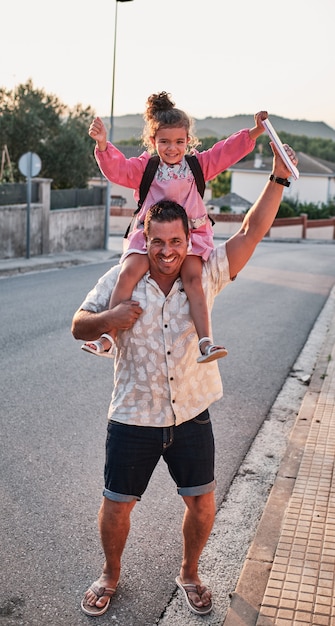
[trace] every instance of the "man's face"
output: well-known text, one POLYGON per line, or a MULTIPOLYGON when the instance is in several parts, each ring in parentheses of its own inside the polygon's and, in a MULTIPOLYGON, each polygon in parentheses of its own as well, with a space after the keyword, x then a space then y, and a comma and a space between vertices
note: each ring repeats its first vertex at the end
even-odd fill
POLYGON ((154 220, 150 222, 147 240, 147 249, 149 260, 151 277, 158 279, 161 277, 170 277, 174 279, 179 275, 181 266, 187 254, 188 242, 181 219, 177 219, 171 222, 158 222, 154 220))

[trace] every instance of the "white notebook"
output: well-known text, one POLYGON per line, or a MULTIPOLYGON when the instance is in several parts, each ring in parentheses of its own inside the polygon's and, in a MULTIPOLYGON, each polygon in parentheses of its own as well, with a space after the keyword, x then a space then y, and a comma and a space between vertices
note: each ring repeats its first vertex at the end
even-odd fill
POLYGON ((283 160, 287 166, 290 170, 294 179, 297 180, 299 177, 299 172, 296 166, 292 162, 284 148, 282 143, 278 135, 272 125, 268 118, 267 120, 261 121, 266 131, 273 142, 277 148, 283 160))

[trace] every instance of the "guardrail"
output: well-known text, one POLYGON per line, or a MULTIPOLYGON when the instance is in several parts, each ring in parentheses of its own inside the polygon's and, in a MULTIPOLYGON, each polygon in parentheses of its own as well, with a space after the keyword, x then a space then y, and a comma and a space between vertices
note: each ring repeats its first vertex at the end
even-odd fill
POLYGON ((307 214, 302 214, 298 217, 290 218, 277 218, 275 219, 272 227, 285 226, 301 225, 302 230, 301 233, 301 238, 306 240, 307 234, 307 230, 310 228, 314 228, 333 227, 333 232, 332 239, 335 239, 335 217, 328 218, 324 219, 317 219, 309 220, 307 214))

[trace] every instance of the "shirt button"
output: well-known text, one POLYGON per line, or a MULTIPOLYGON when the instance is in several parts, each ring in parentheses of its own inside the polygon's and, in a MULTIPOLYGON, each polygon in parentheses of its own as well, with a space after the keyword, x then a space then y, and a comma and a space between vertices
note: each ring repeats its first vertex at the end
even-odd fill
POLYGON ((175 400, 172 400, 172 403, 175 403, 175 400))
POLYGON ((163 326, 166 328, 168 328, 168 325, 166 324, 163 326))
POLYGON ((170 377, 171 382, 173 380, 175 379, 172 377, 170 377))
POLYGON ((167 351, 167 355, 170 355, 171 353, 171 351, 167 351))

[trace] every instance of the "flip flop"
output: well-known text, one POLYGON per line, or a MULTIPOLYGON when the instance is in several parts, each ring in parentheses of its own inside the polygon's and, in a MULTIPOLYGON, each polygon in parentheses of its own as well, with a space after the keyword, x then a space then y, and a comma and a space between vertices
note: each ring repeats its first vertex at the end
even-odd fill
POLYGON ((104 596, 108 596, 108 599, 106 603, 103 607, 97 607, 96 605, 92 605, 88 604, 86 598, 86 593, 81 602, 81 608, 84 613, 90 616, 98 616, 102 615, 107 612, 110 604, 111 599, 115 593, 115 589, 107 587, 100 587, 95 581, 88 590, 92 591, 97 597, 97 600, 104 596))
POLYGON ((106 351, 101 341, 99 340, 87 342, 81 346, 81 349, 97 356, 103 356, 109 358, 114 358, 114 341, 112 337, 106 333, 100 336, 106 338, 111 342, 111 347, 106 351), (92 348, 87 344, 92 344, 96 346, 96 349, 92 348))
POLYGON ((190 593, 194 593, 201 597, 208 589, 205 585, 185 584, 181 582, 180 575, 175 578, 176 583, 183 593, 187 604, 190 610, 194 613, 200 615, 205 615, 211 612, 213 607, 212 600, 210 600, 209 605, 200 607, 193 603, 189 596, 190 593))

